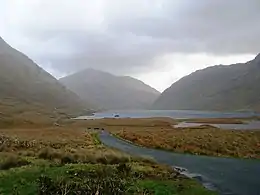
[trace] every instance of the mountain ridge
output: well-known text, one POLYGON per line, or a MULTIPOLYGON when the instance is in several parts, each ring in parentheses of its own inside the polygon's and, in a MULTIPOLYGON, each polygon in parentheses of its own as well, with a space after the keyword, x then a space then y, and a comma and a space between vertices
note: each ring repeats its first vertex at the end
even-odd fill
MULTIPOLYGON (((22 114, 26 116, 25 112, 30 113, 32 117, 39 115, 44 115, 47 117, 53 115, 57 116, 59 112, 70 114, 81 112, 87 104, 78 97, 77 95, 70 91, 51 75, 40 67, 27 56, 8 45, 1 37, 0 42, 0 65, 1 69, 0 76, 0 107, 2 115, 7 116, 12 119, 16 116, 22 117, 22 114)), ((28 120, 29 116, 25 118, 28 120)))
POLYGON ((173 84, 161 94, 161 95, 155 102, 152 109, 173 109, 196 110, 217 110, 222 111, 245 110, 260 110, 260 99, 258 98, 260 94, 260 55, 258 54, 254 59, 244 63, 240 63, 229 65, 219 65, 208 67, 202 70, 198 70, 183 78, 173 84))
POLYGON ((90 68, 88 68, 68 76, 61 78, 59 81, 69 88, 71 90, 77 94, 83 99, 87 100, 105 109, 140 109, 149 108, 153 102, 157 98, 160 93, 155 89, 144 83, 144 82, 129 76, 117 76, 110 73, 99 70, 97 70, 90 68))

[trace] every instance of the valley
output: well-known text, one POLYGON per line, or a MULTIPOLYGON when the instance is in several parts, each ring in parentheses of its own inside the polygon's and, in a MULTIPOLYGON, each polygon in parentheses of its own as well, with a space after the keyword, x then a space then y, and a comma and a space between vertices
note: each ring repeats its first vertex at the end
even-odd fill
POLYGON ((116 149, 103 145, 99 138, 98 132, 86 127, 93 125, 85 121, 77 121, 73 122, 66 120, 60 123, 61 127, 53 127, 53 126, 41 128, 29 127, 23 129, 18 127, 11 129, 0 129, 0 185, 1 193, 6 194, 29 194, 44 193, 51 194, 56 193, 61 194, 65 193, 74 194, 85 194, 86 192, 92 194, 98 193, 113 194, 149 194, 162 193, 169 194, 176 193, 182 195, 189 193, 210 195, 216 194, 207 190, 197 182, 180 174, 168 166, 158 164, 151 158, 128 154, 116 149))
MULTIPOLYGON (((127 194, 198 195, 228 194, 235 195, 254 195, 260 192, 258 179, 260 168, 260 119, 259 80, 260 54, 250 61, 227 66, 219 65, 198 70, 182 78, 161 93, 137 78, 115 74, 97 69, 80 67, 77 60, 68 62, 64 77, 57 79, 24 54, 9 45, 0 37, 0 194, 33 195, 65 194, 69 195, 92 194, 123 195, 127 194), (69 66, 78 66, 73 73, 69 66)), ((52 68, 56 64, 48 64, 52 68)))

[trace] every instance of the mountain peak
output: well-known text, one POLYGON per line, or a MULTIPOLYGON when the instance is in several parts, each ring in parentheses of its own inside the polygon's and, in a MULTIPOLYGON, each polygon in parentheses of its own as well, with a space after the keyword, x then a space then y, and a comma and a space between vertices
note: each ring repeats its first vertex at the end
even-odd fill
POLYGON ((257 55, 254 60, 243 63, 234 64, 229 66, 214 66, 218 68, 208 68, 198 71, 187 76, 175 83, 169 88, 161 94, 154 104, 153 109, 196 110, 214 110, 225 111, 248 110, 253 110, 260 111, 260 105, 259 95, 260 87, 260 73, 258 70, 260 66, 260 55, 257 55))
POLYGON ((77 95, 67 89, 48 73, 42 69, 24 54, 13 48, 0 37, 0 64, 1 68, 0 75, 0 105, 1 111, 12 116, 17 116, 21 113, 30 111, 34 113, 38 112, 43 114, 49 112, 46 115, 52 114, 54 109, 57 109, 68 113, 73 112, 77 112, 83 110, 86 103, 80 99, 77 95), (16 104, 18 105, 16 110, 16 104))
POLYGON ((9 46, 4 39, 0 36, 0 45, 8 45, 9 46))
POLYGON ((77 73, 91 74, 102 74, 111 75, 113 74, 104 71, 92 68, 87 68, 77 73))
POLYGON ((0 37, 0 47, 5 46, 3 45, 7 45, 7 43, 3 40, 5 39, 2 39, 1 35, 0 37))
POLYGON ((260 52, 255 58, 254 60, 260 63, 260 52))
POLYGON ((72 75, 67 76, 59 80, 68 88, 77 94, 83 99, 92 102, 102 108, 109 109, 140 109, 149 108, 151 105, 159 95, 160 93, 154 89, 143 82, 139 80, 132 77, 124 76, 120 76, 114 75, 110 73, 99 70, 91 69, 88 68, 81 71, 72 75))
POLYGON ((14 50, 1 36, 0 39, 0 53, 6 53, 9 52, 7 53, 12 53, 13 49, 14 50))

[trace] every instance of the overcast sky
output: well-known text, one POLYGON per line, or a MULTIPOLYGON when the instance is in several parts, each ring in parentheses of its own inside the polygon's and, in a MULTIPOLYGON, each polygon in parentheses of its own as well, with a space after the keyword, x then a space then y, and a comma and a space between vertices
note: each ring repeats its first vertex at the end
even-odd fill
POLYGON ((46 70, 58 78, 67 74, 89 67, 106 71, 120 75, 129 75, 140 79, 161 91, 168 87, 174 82, 184 76, 198 69, 217 64, 229 64, 251 60, 260 50, 260 0, 254 0, 130 0, 7 0, 0 0, 0 36, 11 45, 26 54, 46 70))

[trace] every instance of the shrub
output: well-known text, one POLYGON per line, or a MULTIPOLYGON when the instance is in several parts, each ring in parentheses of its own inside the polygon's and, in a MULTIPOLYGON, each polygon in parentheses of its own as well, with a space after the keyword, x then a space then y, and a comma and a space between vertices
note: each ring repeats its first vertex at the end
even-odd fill
POLYGON ((74 157, 69 154, 64 154, 61 158, 61 164, 66 164, 73 163, 77 162, 77 160, 73 158, 74 157))
POLYGON ((38 155, 39 158, 44 159, 50 159, 50 149, 48 148, 47 148, 40 150, 40 151, 38 155))
POLYGON ((1 162, 0 166, 0 170, 6 170, 11 168, 24 166, 30 164, 29 162, 16 156, 8 156, 10 157, 6 157, 8 158, 2 162, 1 162))
POLYGON ((0 145, 0 152, 4 152, 7 148, 5 144, 1 144, 3 145, 0 145))
POLYGON ((39 151, 41 152, 38 153, 38 157, 42 159, 50 160, 57 159, 61 159, 62 155, 61 153, 54 150, 50 148, 46 148, 39 151))
POLYGON ((22 156, 27 156, 31 157, 35 156, 35 152, 29 150, 27 151, 22 151, 17 153, 22 156))
POLYGON ((109 154, 106 154, 101 156, 97 156, 96 158, 96 162, 99 163, 108 165, 108 164, 112 165, 117 164, 130 162, 131 159, 127 156, 122 155, 113 153, 109 154))
POLYGON ((129 176, 132 171, 132 169, 130 165, 123 163, 122 163, 118 165, 117 168, 118 173, 121 175, 129 176))
MULTIPOLYGON (((129 187, 133 182, 129 177, 125 176, 124 177, 120 174, 118 174, 117 170, 110 167, 100 167, 100 169, 94 170, 85 171, 81 170, 82 171, 77 171, 73 170, 68 172, 69 176, 68 180, 63 178, 58 180, 54 180, 50 178, 45 176, 41 176, 37 181, 38 185, 38 195, 60 194, 81 195, 90 194, 94 194, 119 195, 123 195, 127 194, 129 187)), ((121 165, 122 170, 125 170, 126 167, 123 165, 121 165)))

